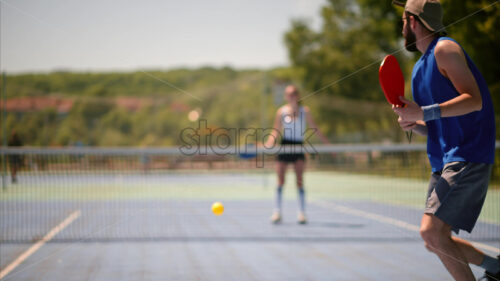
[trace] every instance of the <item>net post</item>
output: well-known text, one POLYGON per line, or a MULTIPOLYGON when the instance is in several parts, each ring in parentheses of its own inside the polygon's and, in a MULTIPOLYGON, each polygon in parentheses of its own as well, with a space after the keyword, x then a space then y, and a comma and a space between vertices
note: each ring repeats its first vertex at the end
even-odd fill
POLYGON ((6 190, 6 157, 5 148, 7 147, 6 128, 6 76, 5 72, 2 72, 2 112, 1 116, 2 122, 2 147, 1 151, 2 165, 2 190, 6 190))
MULTIPOLYGON (((269 76, 267 72, 264 72, 263 77, 263 83, 261 91, 260 112, 260 120, 261 130, 258 131, 263 131, 265 127, 266 123, 266 118, 264 117, 267 110, 266 101, 266 96, 270 91, 269 80, 269 76)), ((265 156, 263 153, 261 156, 262 167, 261 172, 262 170, 262 185, 266 190, 268 186, 267 177, 267 173, 265 169, 265 156)), ((259 136, 257 131, 257 141, 256 145, 258 145, 260 139, 264 143, 263 135, 259 136)), ((259 155, 257 155, 255 164, 258 166, 259 159, 259 155)))

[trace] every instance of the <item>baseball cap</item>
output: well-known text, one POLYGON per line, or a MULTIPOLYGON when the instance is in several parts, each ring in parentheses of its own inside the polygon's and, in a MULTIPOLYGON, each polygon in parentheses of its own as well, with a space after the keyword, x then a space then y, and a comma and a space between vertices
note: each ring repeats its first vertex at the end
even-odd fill
POLYGON ((408 12, 417 16, 425 27, 431 31, 436 32, 441 32, 446 33, 445 27, 442 22, 443 17, 443 13, 442 9, 441 4, 438 0, 409 0, 404 3, 397 1, 391 2, 395 5, 403 7, 408 12))

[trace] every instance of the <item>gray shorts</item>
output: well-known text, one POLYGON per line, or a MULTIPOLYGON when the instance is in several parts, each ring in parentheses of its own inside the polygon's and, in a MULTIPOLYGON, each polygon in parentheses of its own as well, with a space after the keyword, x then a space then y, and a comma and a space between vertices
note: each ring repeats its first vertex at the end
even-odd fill
POLYGON ((452 162, 445 165, 441 173, 436 172, 432 174, 429 185, 426 204, 425 213, 434 215, 452 227, 452 230, 458 234, 460 229, 471 232, 480 214, 486 195, 492 169, 492 165, 483 163, 459 162, 452 162))

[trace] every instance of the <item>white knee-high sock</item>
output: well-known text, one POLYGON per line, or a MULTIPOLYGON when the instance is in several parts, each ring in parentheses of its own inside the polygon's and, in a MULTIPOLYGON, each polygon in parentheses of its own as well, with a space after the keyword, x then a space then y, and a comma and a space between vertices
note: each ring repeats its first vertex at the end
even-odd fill
POLYGON ((282 206, 282 192, 283 188, 282 186, 278 186, 276 190, 276 211, 277 211, 281 212, 282 206))
POLYGON ((300 207, 300 211, 305 212, 305 191, 303 187, 299 187, 301 188, 298 188, 298 194, 300 207))

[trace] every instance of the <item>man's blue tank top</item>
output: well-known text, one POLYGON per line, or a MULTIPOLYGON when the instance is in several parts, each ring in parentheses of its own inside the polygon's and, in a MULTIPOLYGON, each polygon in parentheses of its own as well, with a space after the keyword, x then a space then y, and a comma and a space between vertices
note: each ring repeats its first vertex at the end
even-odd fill
MULTIPOLYGON (((468 55, 463 51, 470 69, 475 78, 482 96, 482 109, 465 115, 438 119, 426 122, 428 130, 427 151, 433 172, 440 171, 447 162, 462 161, 493 164, 495 149, 495 123, 494 112, 491 97, 486 83, 481 74, 468 55)), ((459 94, 449 79, 443 76, 438 69, 434 54, 434 50, 437 43, 442 40, 450 40, 456 43, 453 39, 446 37, 440 37, 432 41, 427 50, 415 64, 412 74, 412 90, 414 100, 421 106, 445 102, 458 96, 459 94)))

